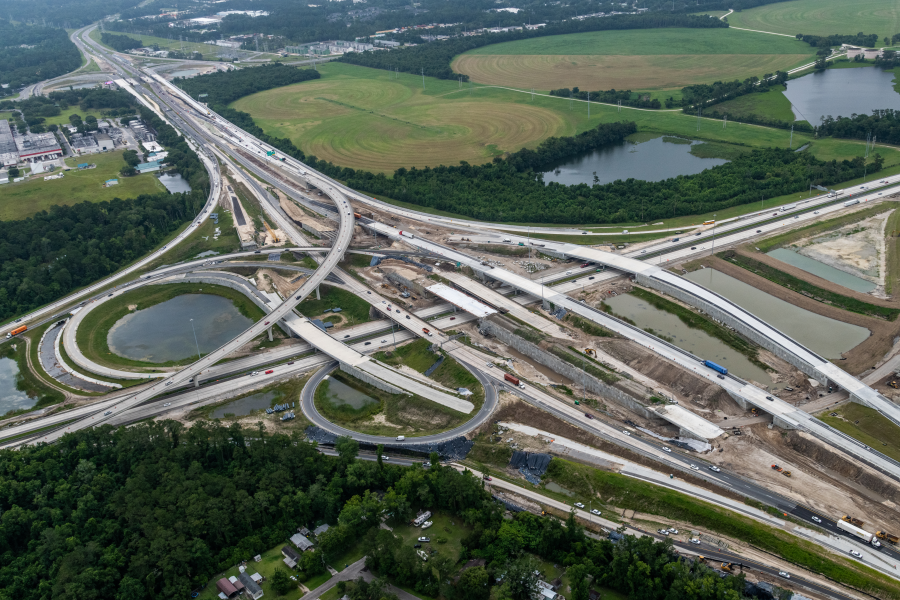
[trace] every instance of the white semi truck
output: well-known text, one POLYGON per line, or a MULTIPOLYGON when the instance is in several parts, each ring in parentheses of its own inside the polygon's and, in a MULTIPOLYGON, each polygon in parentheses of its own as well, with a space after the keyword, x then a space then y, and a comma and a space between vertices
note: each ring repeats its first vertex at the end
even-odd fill
POLYGON ((880 544, 872 533, 870 533, 863 529, 843 520, 837 520, 836 524, 838 528, 876 547, 880 547, 880 544))

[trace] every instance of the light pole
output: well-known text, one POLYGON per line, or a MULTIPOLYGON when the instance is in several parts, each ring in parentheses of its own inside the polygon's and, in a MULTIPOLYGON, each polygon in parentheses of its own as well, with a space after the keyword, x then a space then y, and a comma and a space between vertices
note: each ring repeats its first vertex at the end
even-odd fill
POLYGON ((714 252, 715 236, 715 229, 717 224, 715 220, 716 218, 716 213, 714 213, 714 223, 713 230, 712 243, 712 247, 710 256, 713 256, 714 252))
POLYGON ((198 360, 200 360, 201 356, 198 343, 195 329, 193 325, 193 319, 191 318, 190 320, 192 328, 193 333, 195 338, 195 344, 197 348, 198 356, 198 360))

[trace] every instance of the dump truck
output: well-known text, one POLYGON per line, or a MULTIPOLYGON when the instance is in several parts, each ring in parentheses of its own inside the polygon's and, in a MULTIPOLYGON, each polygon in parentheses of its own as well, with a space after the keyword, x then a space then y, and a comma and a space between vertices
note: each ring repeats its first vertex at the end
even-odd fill
POLYGON ((900 543, 900 537, 881 531, 877 531, 875 535, 880 539, 885 540, 892 544, 896 544, 900 543))
POLYGON ((851 524, 857 527, 863 527, 865 524, 865 522, 859 519, 847 515, 843 515, 841 519, 843 521, 851 524))
POLYGON ((14 329, 8 333, 7 334, 7 339, 8 339, 23 332, 27 330, 27 326, 23 325, 14 329))

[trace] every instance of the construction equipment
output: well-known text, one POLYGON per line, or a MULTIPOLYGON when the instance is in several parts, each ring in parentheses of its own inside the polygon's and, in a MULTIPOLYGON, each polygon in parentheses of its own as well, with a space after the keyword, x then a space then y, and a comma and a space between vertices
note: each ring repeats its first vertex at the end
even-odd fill
POLYGON ((727 572, 732 572, 733 570, 733 563, 728 562, 730 563, 723 562, 722 564, 721 562, 721 569, 727 572))
POLYGON ((896 544, 900 543, 900 537, 881 531, 876 531, 876 537, 880 539, 888 541, 892 544, 896 544))
POLYGON ((843 521, 851 524, 857 527, 863 527, 865 523, 861 520, 847 515, 843 515, 841 519, 843 521))
POLYGON ((900 389, 900 386, 896 380, 892 380, 889 382, 889 386, 896 389, 900 389))
POLYGON ((585 348, 584 350, 585 354, 591 357, 596 357, 596 351, 590 348, 585 348))
POLYGON ((753 416, 759 416, 759 412, 757 408, 756 407, 752 407, 750 411, 753 416))
POLYGON ((783 471, 783 468, 782 468, 776 464, 772 464, 774 465, 771 465, 771 468, 776 471, 781 472, 783 471))
POLYGON ((269 225, 264 219, 263 222, 269 234, 272 238, 273 242, 276 243, 279 241, 275 233, 269 225))
POLYGON ((783 471, 782 474, 788 477, 791 477, 791 471, 783 471))

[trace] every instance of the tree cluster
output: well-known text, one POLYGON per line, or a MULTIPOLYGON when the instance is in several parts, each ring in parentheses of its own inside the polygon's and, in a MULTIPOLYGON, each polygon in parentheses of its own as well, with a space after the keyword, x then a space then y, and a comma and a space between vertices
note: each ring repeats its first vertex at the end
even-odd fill
MULTIPOLYGON (((0 83, 9 85, 8 89, 0 90, 0 95, 18 90, 23 86, 60 76, 79 68, 81 64, 81 56, 77 48, 64 30, 47 27, 13 24, 0 17, 0 83)), ((19 5, 6 14, 19 14, 19 5)))
POLYGON ((900 112, 892 109, 884 109, 882 110, 874 110, 871 115, 861 115, 853 114, 848 117, 839 116, 835 118, 829 115, 824 117, 822 123, 819 127, 819 134, 843 138, 858 139, 866 139, 869 133, 879 141, 890 144, 900 144, 900 112))
POLYGON ((346 53, 338 61, 369 67, 418 74, 423 73, 428 76, 443 79, 461 79, 468 82, 468 76, 455 73, 450 66, 454 57, 472 49, 503 42, 562 34, 608 30, 643 29, 680 27, 701 28, 727 27, 727 23, 704 16, 650 13, 639 15, 619 15, 601 18, 565 21, 537 29, 459 37, 386 51, 373 51, 346 53))
POLYGON ((228 104, 239 98, 262 91, 320 78, 319 72, 313 69, 302 69, 285 66, 280 63, 270 65, 216 72, 191 78, 176 78, 174 83, 190 95, 196 99, 201 94, 207 94, 205 101, 212 105, 223 105, 228 104))
POLYGON ((738 117, 733 117, 719 110, 715 106, 711 109, 707 109, 702 112, 702 116, 715 119, 723 119, 727 117, 732 121, 738 121, 741 123, 748 123, 783 129, 792 129, 799 131, 811 133, 815 130, 813 126, 805 121, 786 121, 766 116, 749 113, 743 113, 738 117))
POLYGON ((775 74, 768 73, 764 75, 762 79, 754 76, 741 81, 737 80, 729 82, 718 81, 711 84, 699 84, 687 86, 682 89, 682 102, 684 112, 696 111, 697 107, 704 107, 719 103, 752 93, 765 93, 770 91, 771 86, 787 85, 788 73, 778 70, 775 74))
POLYGON ((807 43, 811 46, 821 48, 828 48, 841 45, 846 44, 862 47, 872 47, 877 44, 879 38, 878 34, 867 34, 860 32, 855 35, 843 34, 834 34, 826 36, 820 36, 804 34, 797 34, 796 38, 807 43))
MULTIPOLYGON (((20 111, 23 121, 34 134, 46 131, 44 124, 47 118, 57 116, 70 107, 77 105, 84 111, 99 110, 102 116, 116 116, 133 114, 137 103, 134 97, 126 92, 106 89, 93 88, 50 92, 49 97, 39 95, 15 102, 10 100, 0 101, 0 110, 20 111)), ((83 129, 82 117, 74 113, 69 120, 82 132, 96 129, 96 118, 89 114, 86 120, 94 120, 93 129, 83 129)), ((55 125, 50 125, 49 130, 55 130, 55 125)))
POLYGON ((123 266, 141 257, 197 214, 205 202, 205 196, 200 190, 185 194, 142 195, 133 199, 94 203, 84 202, 69 206, 54 206, 25 220, 0 222, 0 319, 7 319, 46 304, 115 272, 123 266))
POLYGON ((573 98, 611 104, 620 103, 625 106, 656 109, 661 108, 661 104, 659 100, 655 98, 651 100, 649 96, 634 93, 630 90, 611 90, 587 92, 576 87, 572 89, 566 88, 551 90, 550 95, 567 98, 573 98))
POLYGON ((893 69, 900 65, 900 53, 893 50, 884 50, 881 56, 877 56, 875 59, 875 64, 876 66, 886 70, 893 69))
POLYGON ((121 35, 105 32, 101 33, 101 42, 106 45, 120 52, 124 52, 133 49, 143 47, 141 40, 130 37, 126 35, 121 35))
POLYGON ((187 143, 184 137, 172 127, 166 123, 152 110, 140 104, 138 112, 143 122, 157 132, 157 142, 163 146, 168 153, 166 162, 174 167, 174 171, 178 172, 190 185, 193 191, 201 191, 205 194, 209 187, 208 173, 200 159, 187 143))

